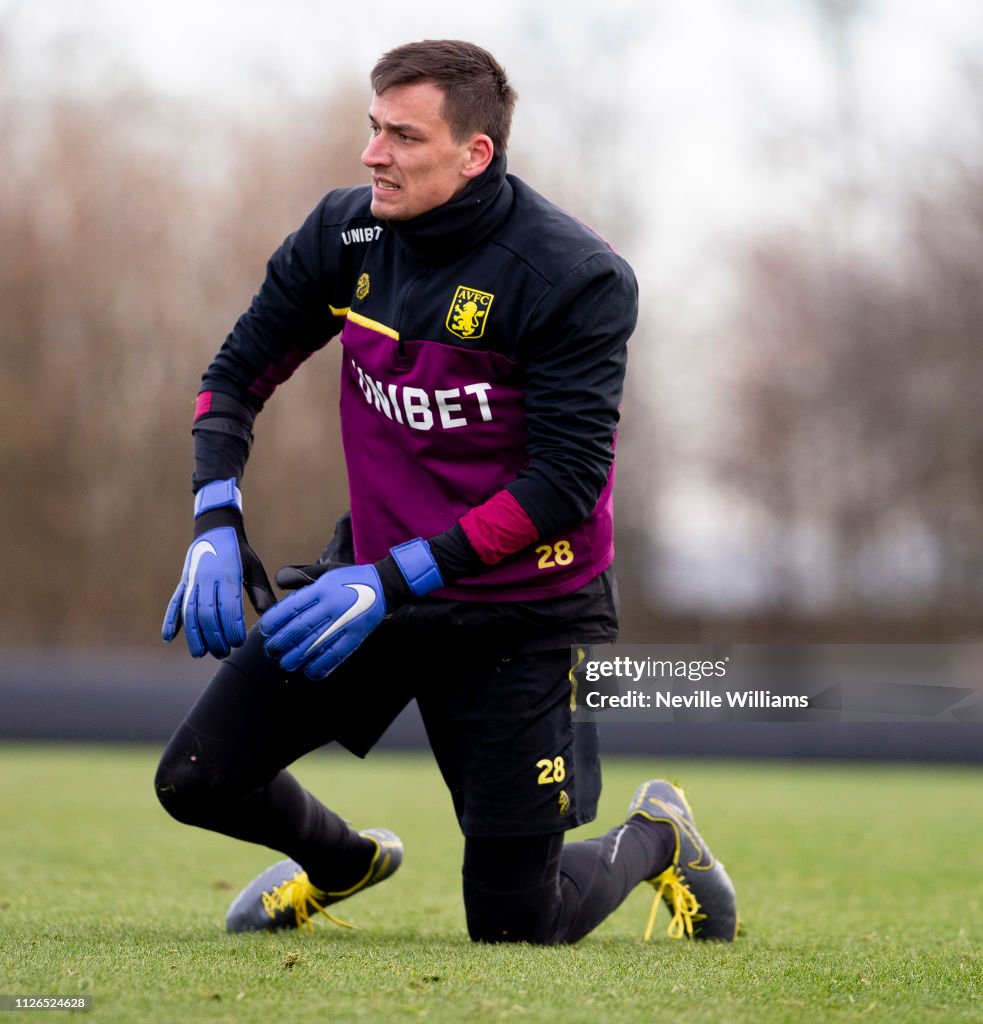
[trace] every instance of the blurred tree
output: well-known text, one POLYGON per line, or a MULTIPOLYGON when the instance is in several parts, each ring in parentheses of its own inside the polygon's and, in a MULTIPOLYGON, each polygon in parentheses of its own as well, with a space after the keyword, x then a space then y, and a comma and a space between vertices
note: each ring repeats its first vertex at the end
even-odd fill
POLYGON ((742 263, 738 334, 744 341, 735 384, 741 411, 732 451, 720 457, 719 473, 762 513, 770 541, 760 549, 772 572, 772 605, 802 612, 836 610, 873 619, 918 615, 978 621, 976 608, 983 593, 983 422, 978 415, 983 359, 983 162, 954 163, 930 176, 931 185, 910 184, 905 192, 853 200, 856 217, 882 221, 872 238, 840 233, 841 210, 819 210, 813 223, 759 237, 748 243, 742 263))
MULTIPOLYGON (((191 415, 201 373, 262 279, 265 259, 329 187, 359 180, 366 90, 347 88, 318 109, 290 108, 276 124, 245 128, 131 93, 79 102, 63 96, 6 103, 0 116, 0 238, 0 339, 5 367, 0 386, 0 527, 9 582, 0 598, 0 640, 7 643, 55 642, 122 643, 151 640, 178 574, 190 531, 191 415)), ((247 495, 252 540, 272 563, 316 555, 345 501, 345 482, 332 424, 337 370, 336 354, 286 386, 301 400, 263 411, 250 479, 258 483, 247 495)))

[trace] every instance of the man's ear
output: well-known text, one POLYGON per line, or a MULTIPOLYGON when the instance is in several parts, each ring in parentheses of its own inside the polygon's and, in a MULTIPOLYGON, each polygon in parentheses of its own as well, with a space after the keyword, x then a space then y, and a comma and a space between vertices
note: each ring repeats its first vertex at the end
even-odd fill
POLYGON ((469 141, 469 156, 461 172, 464 177, 473 178, 479 175, 488 167, 494 155, 494 144, 488 135, 477 134, 469 141))

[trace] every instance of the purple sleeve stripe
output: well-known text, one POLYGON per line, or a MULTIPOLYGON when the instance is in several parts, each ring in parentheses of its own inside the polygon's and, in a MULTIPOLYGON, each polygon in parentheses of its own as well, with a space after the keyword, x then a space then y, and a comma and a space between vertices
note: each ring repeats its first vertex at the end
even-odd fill
POLYGON ((300 365, 314 353, 309 351, 295 350, 278 363, 271 364, 250 386, 249 391, 264 401, 270 398, 277 387, 289 379, 300 365))

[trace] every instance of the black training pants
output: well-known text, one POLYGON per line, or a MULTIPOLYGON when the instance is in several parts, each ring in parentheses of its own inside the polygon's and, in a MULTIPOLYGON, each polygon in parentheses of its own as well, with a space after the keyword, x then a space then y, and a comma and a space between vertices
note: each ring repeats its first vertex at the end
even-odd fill
POLYGON ((363 757, 415 692, 418 697, 430 738, 465 832, 463 883, 469 934, 477 941, 575 942, 603 920, 638 882, 655 874, 664 855, 654 830, 622 826, 593 841, 563 844, 563 830, 593 817, 599 785, 596 747, 591 729, 577 735, 570 720, 566 651, 503 658, 446 642, 437 649, 427 640, 427 678, 416 685, 413 665, 423 662, 418 639, 396 629, 382 629, 326 680, 315 683, 298 674, 287 675, 265 657, 257 631, 225 661, 170 741, 157 769, 156 790, 162 805, 178 820, 277 850, 299 862, 319 888, 332 889, 358 847, 357 836, 342 819, 303 788, 285 768, 301 756, 333 739, 363 757), (548 795, 535 764, 547 760, 564 767, 548 795), (486 773, 495 769, 501 775, 491 787, 486 773))

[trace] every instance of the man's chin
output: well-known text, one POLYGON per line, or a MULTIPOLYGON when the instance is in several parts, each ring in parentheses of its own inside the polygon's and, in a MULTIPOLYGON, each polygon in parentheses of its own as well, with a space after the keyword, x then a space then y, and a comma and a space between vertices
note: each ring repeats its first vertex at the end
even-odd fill
POLYGON ((373 199, 370 207, 370 211, 373 217, 380 220, 389 221, 399 221, 409 219, 407 215, 396 205, 386 200, 373 199))

